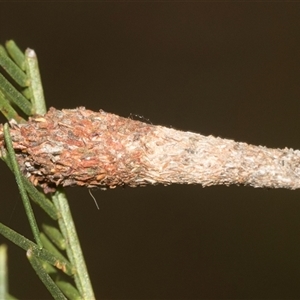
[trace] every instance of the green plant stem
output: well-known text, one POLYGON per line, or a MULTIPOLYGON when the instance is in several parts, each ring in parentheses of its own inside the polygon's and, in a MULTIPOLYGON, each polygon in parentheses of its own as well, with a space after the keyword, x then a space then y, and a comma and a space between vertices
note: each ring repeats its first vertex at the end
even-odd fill
POLYGON ((66 250, 69 258, 72 264, 76 269, 77 271, 74 277, 76 285, 80 292, 83 298, 90 300, 95 299, 92 287, 88 274, 85 262, 82 253, 79 241, 68 203, 65 193, 61 191, 57 191, 53 196, 54 203, 58 209, 64 217, 58 220, 61 230, 64 236, 68 238, 69 246, 66 250))
POLYGON ((18 163, 17 162, 14 151, 10 136, 8 124, 6 123, 3 128, 4 130, 4 136, 6 145, 9 155, 12 167, 21 196, 26 213, 27 214, 33 235, 39 247, 42 248, 42 244, 40 240, 39 231, 34 215, 29 199, 27 195, 26 190, 23 184, 22 178, 18 163))

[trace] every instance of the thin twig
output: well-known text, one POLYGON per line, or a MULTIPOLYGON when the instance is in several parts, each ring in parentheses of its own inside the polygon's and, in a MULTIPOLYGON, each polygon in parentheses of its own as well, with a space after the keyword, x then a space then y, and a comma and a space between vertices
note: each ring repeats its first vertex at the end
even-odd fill
MULTIPOLYGON (((167 185, 172 183, 185 184, 199 184, 203 186, 236 184, 257 187, 282 188, 295 189, 300 188, 300 151, 289 149, 272 149, 261 146, 255 146, 216 137, 181 131, 120 117, 103 111, 95 112, 81 108, 70 110, 58 110, 51 108, 46 115, 31 118, 27 124, 13 124, 11 130, 14 148, 17 153, 17 157, 23 171, 35 185, 39 184, 47 191, 52 191, 57 185, 69 186, 106 187, 113 188, 119 185, 138 186, 161 183, 167 185)), ((3 142, 0 135, 0 146, 5 147, 3 142)))

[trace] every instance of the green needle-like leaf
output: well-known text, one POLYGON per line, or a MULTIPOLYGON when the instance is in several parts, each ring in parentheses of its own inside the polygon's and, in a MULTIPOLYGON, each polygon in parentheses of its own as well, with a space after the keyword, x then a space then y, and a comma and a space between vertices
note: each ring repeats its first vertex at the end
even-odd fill
POLYGON ((37 57, 34 50, 30 49, 27 49, 25 53, 26 63, 26 70, 30 79, 30 88, 32 92, 31 103, 32 101, 33 107, 33 113, 36 114, 44 114, 47 112, 43 91, 40 74, 39 70, 37 57))
POLYGON ((39 191, 29 182, 28 178, 27 178, 22 175, 24 185, 31 199, 43 209, 53 220, 57 220, 58 218, 58 213, 55 207, 51 201, 44 194, 39 191))
POLYGON ((27 75, 14 63, 2 48, 0 48, 0 67, 1 65, 5 71, 9 74, 14 81, 22 87, 30 86, 29 85, 30 83, 27 75))
POLYGON ((42 266, 38 258, 36 257, 35 256, 31 250, 30 248, 27 252, 27 256, 29 261, 39 277, 46 287, 51 294, 54 299, 61 300, 67 300, 67 299, 52 279, 46 272, 42 266))
POLYGON ((7 290, 7 283, 8 279, 7 268, 7 249, 6 245, 1 245, 0 248, 0 299, 4 299, 6 298, 7 290))
MULTIPOLYGON (((42 208, 53 220, 57 220, 58 218, 58 213, 55 207, 51 201, 41 192, 34 186, 32 184, 25 176, 21 174, 22 179, 26 190, 32 200, 42 208)), ((7 154, 3 154, 1 158, 5 161, 8 167, 13 171, 12 167, 11 162, 7 154)))
POLYGON ((61 230, 64 236, 68 237, 69 246, 66 250, 71 263, 75 266, 78 271, 74 277, 75 282, 78 289, 84 298, 91 300, 95 298, 91 284, 88 274, 85 262, 80 245, 76 230, 70 210, 67 199, 65 194, 62 190, 58 190, 53 196, 54 203, 64 217, 59 219, 58 219, 61 230))
POLYGON ((0 110, 7 120, 11 120, 13 119, 18 123, 25 123, 25 120, 21 117, 19 115, 12 107, 9 102, 1 91, 0 89, 0 110))
POLYGON ((5 48, 0 44, 0 52, 4 55, 8 56, 8 54, 5 48))
POLYGON ((77 289, 73 288, 75 287, 70 284, 70 283, 62 281, 56 281, 56 283, 58 286, 68 298, 68 299, 73 300, 81 300, 82 298, 77 289))
POLYGON ((48 238, 44 233, 41 233, 41 238, 43 245, 45 248, 46 249, 54 255, 62 260, 67 260, 62 254, 48 238))
POLYGON ((70 275, 74 275, 76 272, 72 266, 68 261, 61 259, 63 258, 58 258, 47 250, 45 249, 40 249, 39 246, 23 236, 1 223, 0 224, 0 233, 12 242, 20 247, 26 251, 30 249, 34 254, 34 255, 61 270, 66 274, 70 275))
POLYGON ((25 65, 25 56, 24 54, 19 48, 13 40, 8 40, 5 45, 7 50, 9 54, 13 59, 18 66, 19 66, 24 72, 26 68, 25 65))
POLYGON ((43 230, 45 233, 56 246, 61 250, 65 250, 66 248, 66 241, 64 237, 63 237, 61 233, 57 228, 47 224, 43 224, 42 226, 43 230))
POLYGON ((32 112, 32 108, 31 104, 22 94, 18 92, 14 86, 10 83, 7 80, 1 73, 0 75, 0 87, 2 92, 7 98, 18 106, 25 114, 29 116, 32 112))

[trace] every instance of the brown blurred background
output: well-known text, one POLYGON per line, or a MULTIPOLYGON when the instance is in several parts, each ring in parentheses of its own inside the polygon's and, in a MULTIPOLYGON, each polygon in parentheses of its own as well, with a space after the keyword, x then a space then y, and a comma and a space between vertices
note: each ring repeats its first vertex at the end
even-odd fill
MULTIPOLYGON (((290 147, 300 149, 300 3, 140 3, 136 2, 124 3, 71 2, 67 3, 1 3, 0 5, 0 43, 13 38, 23 50, 27 47, 35 49, 38 55, 47 105, 62 109, 83 106, 95 110, 101 109, 127 117, 132 113, 143 116, 156 124, 272 147, 290 147)), ((98 190, 92 191, 100 206, 98 211, 86 188, 67 188, 68 195, 97 299, 300 299, 300 191, 255 189, 248 187, 225 187, 177 186, 168 187, 122 188, 105 192, 98 190)), ((46 299, 50 297, 31 269, 23 251, 0 237, 0 243, 8 243, 9 251, 10 292, 21 299, 46 299)), ((0 167, 1 197, 0 221, 32 239, 14 179, 2 161, 0 167)))

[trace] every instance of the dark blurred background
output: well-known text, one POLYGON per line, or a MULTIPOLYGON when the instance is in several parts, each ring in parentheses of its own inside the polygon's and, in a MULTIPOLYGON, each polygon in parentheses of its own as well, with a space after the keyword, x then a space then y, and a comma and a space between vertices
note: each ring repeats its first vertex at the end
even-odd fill
MULTIPOLYGON (((0 43, 13 38, 24 51, 28 47, 35 49, 38 55, 45 95, 48 107, 71 108, 82 106, 95 110, 101 109, 127 117, 131 114, 141 115, 156 124, 272 147, 285 147, 300 148, 300 3, 137 3, 99 3, 95 2, 43 3, 1 2, 0 7, 0 43)), ((97 299, 300 299, 300 191, 256 189, 248 187, 210 187, 173 185, 168 187, 122 188, 108 191, 94 190, 93 194, 101 207, 98 211, 86 188, 67 188, 67 192, 97 299)), ((46 299, 50 297, 31 269, 23 251, 0 237, 0 243, 8 243, 10 292, 21 299, 46 299)), ((32 239, 14 179, 2 161, 0 167, 1 197, 0 221, 32 239)))

